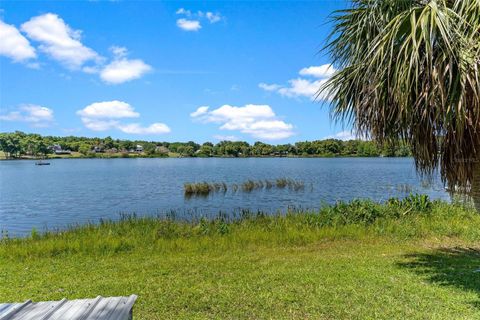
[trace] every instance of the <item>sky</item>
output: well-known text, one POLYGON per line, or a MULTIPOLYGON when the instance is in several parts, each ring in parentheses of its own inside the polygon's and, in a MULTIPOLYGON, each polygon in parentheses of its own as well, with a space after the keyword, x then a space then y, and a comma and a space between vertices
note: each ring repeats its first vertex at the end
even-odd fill
POLYGON ((332 28, 328 18, 332 11, 346 7, 346 1, 199 1, 193 2, 121 1, 5 1, 0 2, 0 132, 8 132, 18 130, 45 135, 103 137, 138 140, 216 142, 222 140, 263 141, 276 144, 328 138, 348 139, 352 137, 349 128, 331 121, 326 97, 314 98, 316 90, 336 71, 327 54, 319 52, 332 28))

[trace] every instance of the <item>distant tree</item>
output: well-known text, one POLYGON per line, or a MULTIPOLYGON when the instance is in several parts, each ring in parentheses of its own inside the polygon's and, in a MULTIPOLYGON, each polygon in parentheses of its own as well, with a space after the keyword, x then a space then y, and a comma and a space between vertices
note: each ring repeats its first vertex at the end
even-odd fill
POLYGON ((92 150, 92 146, 89 144, 85 143, 81 143, 79 147, 78 146, 78 151, 84 155, 85 155, 89 154, 92 150))
POLYGON ((135 146, 135 144, 131 141, 125 140, 120 143, 120 147, 123 151, 123 149, 128 151, 129 150, 133 149, 135 146))
POLYGON ((197 154, 201 156, 205 156, 209 157, 212 156, 214 151, 213 144, 208 142, 206 142, 201 146, 199 150, 199 154, 197 154))
POLYGON ((272 147, 271 145, 258 141, 256 142, 255 142, 252 148, 252 154, 256 156, 263 156, 272 154, 274 151, 273 145, 272 147))
POLYGON ((303 155, 311 155, 315 153, 315 151, 312 145, 312 142, 306 141, 302 142, 297 142, 295 145, 298 151, 298 154, 303 155))
POLYGON ((112 149, 114 147, 114 143, 113 139, 109 136, 108 136, 104 139, 103 140, 103 144, 106 149, 112 149))
POLYGON ((16 157, 16 156, 20 155, 21 151, 22 150, 20 136, 15 133, 5 133, 0 135, 0 146, 1 148, 5 153, 6 158, 16 157))
MULTIPOLYGON (((138 145, 142 144, 145 154, 167 156, 169 152, 178 153, 185 157, 200 156, 220 156, 237 157, 260 156, 296 155, 321 156, 378 156, 382 150, 378 148, 376 143, 369 141, 362 141, 358 140, 344 141, 332 139, 298 142, 294 145, 290 144, 273 145, 258 141, 251 145, 244 141, 221 141, 216 144, 209 142, 200 145, 193 142, 157 142, 137 140, 113 140, 110 136, 103 139, 71 136, 66 137, 44 136, 36 134, 27 134, 18 131, 11 133, 0 133, 0 150, 4 151, 7 157, 17 157, 25 154, 34 155, 45 155, 51 145, 58 144, 65 150, 77 151, 85 155, 91 154, 94 146, 99 146, 108 150, 115 148, 121 151, 134 149, 138 145)), ((388 145, 388 155, 395 156, 409 156, 409 145, 405 143, 388 145)))
POLYGON ((185 156, 193 156, 195 152, 194 147, 190 145, 182 145, 177 147, 177 151, 180 155, 185 156))
POLYGON ((143 143, 143 151, 148 155, 153 155, 155 153, 156 145, 153 143, 143 143))
POLYGON ((353 156, 358 155, 359 148, 360 142, 359 140, 350 140, 343 143, 344 146, 342 154, 348 156, 353 156))

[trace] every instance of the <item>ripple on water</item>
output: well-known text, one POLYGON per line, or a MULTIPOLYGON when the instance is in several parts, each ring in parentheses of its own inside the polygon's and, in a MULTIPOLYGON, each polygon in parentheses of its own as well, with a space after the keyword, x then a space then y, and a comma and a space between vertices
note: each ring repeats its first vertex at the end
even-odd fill
POLYGON ((98 159, 52 160, 50 166, 39 167, 28 161, 0 161, 0 228, 18 235, 27 234, 33 229, 60 228, 73 224, 97 221, 101 218, 119 218, 119 213, 156 214, 174 209, 188 218, 188 212, 204 215, 216 215, 219 211, 230 212, 235 209, 245 209, 271 211, 284 210, 291 206, 307 208, 318 208, 323 203, 333 203, 338 200, 350 200, 356 198, 370 198, 380 201, 396 196, 401 198, 407 194, 396 189, 398 185, 407 185, 416 191, 427 194, 432 198, 449 200, 448 194, 440 186, 439 178, 435 177, 433 185, 438 187, 422 188, 422 179, 416 176, 412 159, 408 158, 346 158, 328 159, 272 158, 222 159, 98 159), (224 182, 228 185, 239 184, 247 180, 270 180, 285 177, 305 182, 305 189, 297 192, 286 189, 257 190, 247 193, 239 191, 215 194, 204 198, 184 199, 183 184, 187 182, 224 182))

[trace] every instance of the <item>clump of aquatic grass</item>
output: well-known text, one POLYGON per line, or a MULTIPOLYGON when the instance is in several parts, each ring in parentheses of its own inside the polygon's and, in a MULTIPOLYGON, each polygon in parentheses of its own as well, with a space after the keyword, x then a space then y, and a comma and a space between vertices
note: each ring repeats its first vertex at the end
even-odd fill
POLYGON ((303 190, 305 186, 304 182, 288 178, 280 178, 273 180, 248 180, 241 184, 242 191, 250 192, 254 190, 261 189, 269 190, 275 187, 279 189, 289 188, 289 189, 294 191, 303 190))
POLYGON ((254 190, 261 189, 265 188, 265 184, 263 180, 256 180, 258 181, 251 180, 247 180, 241 184, 241 187, 244 192, 250 192, 254 190))
POLYGON ((206 196, 210 194, 211 192, 215 190, 215 185, 207 183, 208 182, 203 182, 199 183, 188 183, 184 184, 184 194, 187 196, 206 196))
MULTIPOLYGON (((269 190, 275 187, 279 189, 289 188, 291 190, 296 191, 303 190, 305 187, 304 182, 288 178, 279 178, 275 180, 255 180, 249 179, 240 184, 232 184, 230 188, 234 194, 239 190, 250 193, 255 190, 269 190)), ((204 182, 198 183, 184 183, 184 193, 186 197, 197 196, 206 196, 213 192, 221 192, 226 193, 229 188, 225 182, 216 182, 212 183, 204 182)))
POLYGON ((287 185, 287 179, 285 178, 281 178, 277 179, 275 183, 276 183, 276 187, 279 188, 285 188, 287 185))
POLYGON ((276 179, 275 184, 277 188, 281 188, 282 189, 287 187, 292 190, 298 191, 299 190, 303 190, 305 186, 303 182, 287 178, 278 178, 280 179, 276 179))
POLYGON ((184 186, 184 192, 185 196, 189 197, 194 196, 208 196, 210 193, 215 192, 227 192, 228 188, 226 184, 227 183, 222 182, 212 183, 205 182, 201 182, 199 183, 185 183, 184 186))

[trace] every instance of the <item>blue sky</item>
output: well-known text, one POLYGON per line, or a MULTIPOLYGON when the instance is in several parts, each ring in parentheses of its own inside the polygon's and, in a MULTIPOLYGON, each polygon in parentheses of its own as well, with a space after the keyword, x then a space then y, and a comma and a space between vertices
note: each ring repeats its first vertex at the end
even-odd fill
POLYGON ((74 135, 169 141, 216 141, 226 139, 280 143, 318 139, 333 136, 348 138, 350 134, 331 122, 327 107, 312 100, 312 92, 335 71, 327 56, 318 53, 330 30, 327 17, 333 10, 345 7, 346 1, 294 2, 279 1, 169 2, 145 1, 47 1, 2 1, 0 7, 0 132, 17 130, 52 135, 74 135))

